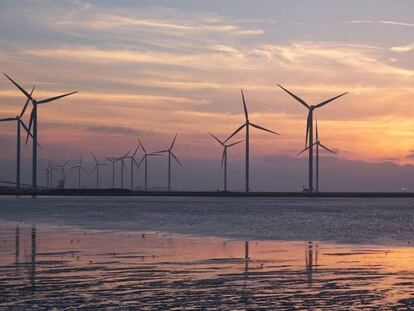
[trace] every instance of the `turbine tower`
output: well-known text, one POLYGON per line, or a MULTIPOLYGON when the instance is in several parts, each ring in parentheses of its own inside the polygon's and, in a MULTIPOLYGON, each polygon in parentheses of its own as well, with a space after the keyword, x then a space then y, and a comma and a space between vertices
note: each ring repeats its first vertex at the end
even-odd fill
POLYGON ((61 173, 61 185, 64 189, 65 179, 66 179, 65 172, 65 168, 69 162, 70 161, 66 161, 64 164, 56 165, 57 168, 60 169, 61 173))
POLYGON ((116 159, 116 161, 120 161, 120 169, 121 173, 120 188, 123 189, 124 175, 124 169, 127 170, 127 168, 124 161, 129 155, 130 151, 128 151, 125 155, 120 157, 116 159))
POLYGON ((300 103, 306 108, 308 109, 307 123, 306 127, 305 148, 311 146, 308 148, 309 154, 309 192, 313 192, 313 135, 313 114, 314 110, 323 106, 347 94, 347 92, 343 93, 339 95, 324 101, 316 105, 310 105, 302 99, 286 89, 282 85, 277 85, 290 95, 300 103), (309 145, 307 144, 309 140, 309 145))
POLYGON ((144 161, 144 188, 146 192, 148 189, 148 157, 153 156, 157 156, 160 154, 151 153, 147 153, 147 152, 142 143, 138 138, 139 145, 142 149, 144 153, 144 154, 141 160, 138 165, 139 168, 142 164, 144 161))
POLYGON ((244 95, 243 90, 241 90, 241 94, 243 102, 244 113, 245 117, 245 123, 243 124, 230 135, 224 142, 225 143, 240 131, 244 128, 246 129, 245 134, 245 188, 245 192, 249 192, 250 188, 249 183, 249 173, 250 149, 249 145, 250 141, 249 142, 250 134, 250 126, 251 126, 257 129, 271 133, 276 135, 280 135, 279 134, 271 130, 265 128, 256 124, 250 122, 246 103, 244 95))
POLYGON ((111 157, 105 157, 110 163, 111 161, 112 167, 112 189, 115 189, 115 163, 117 162, 117 158, 111 157))
MULTIPOLYGON (((316 142, 312 145, 316 147, 316 184, 315 191, 318 192, 319 192, 319 147, 320 147, 331 153, 336 155, 336 153, 327 147, 323 145, 319 139, 317 120, 316 123, 316 142)), ((304 152, 309 149, 309 146, 307 147, 297 154, 298 155, 302 154, 304 152)))
MULTIPOLYGON (((33 160, 32 169, 32 188, 33 192, 37 192, 37 150, 38 144, 37 131, 38 127, 37 120, 37 108, 38 104, 42 104, 54 101, 61 98, 77 93, 77 91, 68 93, 61 95, 45 99, 39 101, 33 98, 30 94, 11 78, 7 74, 3 73, 32 103, 32 109, 30 118, 29 129, 30 132, 32 124, 33 126, 33 149, 32 162, 33 160)), ((27 142, 28 137, 27 135, 26 142, 27 142)))
MULTIPOLYGON (((16 121, 17 129, 16 156, 16 189, 18 190, 20 189, 21 169, 21 128, 22 126, 29 136, 33 138, 33 137, 28 128, 23 121, 22 118, 26 110, 27 106, 29 102, 28 98, 20 114, 15 117, 6 118, 0 119, 0 122, 16 121)), ((32 95, 34 90, 34 86, 30 94, 31 95, 32 95)))
POLYGON ((124 155, 124 159, 130 159, 130 167, 131 171, 130 180, 131 191, 133 191, 134 187, 134 165, 136 165, 138 169, 138 163, 135 158, 135 157, 138 151, 140 146, 138 145, 135 150, 133 154, 132 155, 128 155, 129 153, 125 156, 124 155))
POLYGON ((243 142, 243 140, 230 144, 226 144, 220 140, 214 135, 212 133, 208 133, 223 147, 223 151, 221 163, 221 165, 222 169, 224 165, 224 191, 227 192, 227 154, 228 156, 227 150, 228 148, 236 145, 242 142, 243 142))
POLYGON ((177 136, 177 134, 176 134, 171 144, 169 149, 158 151, 153 153, 156 154, 167 153, 168 155, 168 190, 170 193, 171 189, 171 158, 173 158, 182 168, 182 164, 175 155, 172 150, 174 146, 177 136))
POLYGON ((99 188, 99 170, 100 166, 107 166, 107 164, 103 162, 99 162, 96 157, 94 153, 92 153, 93 159, 94 157, 95 165, 91 172, 92 175, 95 170, 96 172, 96 186, 98 190, 99 188))
POLYGON ((85 171, 83 172, 87 173, 87 171, 86 169, 82 167, 82 155, 81 155, 79 160, 77 164, 69 169, 77 169, 78 171, 78 189, 82 188, 81 187, 81 171, 85 171))
POLYGON ((48 166, 50 177, 50 188, 53 188, 53 170, 58 170, 58 168, 52 165, 52 164, 51 160, 48 160, 48 166))

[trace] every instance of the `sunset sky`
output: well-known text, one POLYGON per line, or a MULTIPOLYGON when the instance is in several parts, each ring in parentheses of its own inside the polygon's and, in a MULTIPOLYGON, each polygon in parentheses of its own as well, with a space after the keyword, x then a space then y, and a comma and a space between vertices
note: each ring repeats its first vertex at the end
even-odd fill
MULTIPOLYGON (((220 150, 207 133, 213 132, 223 139, 243 122, 240 88, 244 89, 252 121, 281 133, 278 137, 252 130, 252 151, 255 156, 292 156, 304 146, 306 110, 275 85, 280 83, 312 104, 347 91, 347 95, 316 112, 322 143, 338 151, 340 159, 373 162, 391 161, 402 164, 414 162, 414 2, 410 0, 391 1, 375 0, 314 1, 234 0, 63 1, 42 0, 26 1, 0 1, 0 70, 13 77, 27 89, 36 86, 35 97, 40 98, 75 90, 80 92, 65 99, 40 107, 39 124, 40 156, 58 159, 77 158, 80 153, 95 152, 99 154, 123 153, 134 147, 138 135, 152 151, 166 146, 177 131, 177 153, 181 158, 218 159, 220 150)), ((26 100, 3 76, 0 80, 0 117, 15 116, 26 100)), ((14 154, 15 125, 0 124, 0 139, 1 157, 13 158, 14 154)), ((233 158, 243 159, 243 147, 236 147, 233 158)))

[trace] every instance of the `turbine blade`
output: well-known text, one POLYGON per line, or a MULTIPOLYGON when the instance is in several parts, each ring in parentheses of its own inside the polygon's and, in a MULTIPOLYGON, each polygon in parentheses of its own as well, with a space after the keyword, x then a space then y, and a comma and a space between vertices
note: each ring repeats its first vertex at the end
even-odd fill
POLYGON ((136 157, 135 156, 139 149, 139 145, 138 145, 135 150, 132 156, 132 157, 136 157))
POLYGON ((317 119, 316 122, 316 141, 319 141, 318 128, 317 119))
POLYGON ((244 142, 244 140, 239 140, 241 141, 238 141, 234 143, 227 145, 225 146, 227 147, 231 147, 236 145, 242 142, 244 142))
POLYGON ((134 159, 136 158, 132 158, 133 163, 135 164, 138 169, 140 169, 138 162, 134 159))
MULTIPOLYGON (((30 100, 30 98, 27 98, 27 100, 19 116, 21 118, 22 118, 26 110, 30 100)), ((31 97, 34 91, 35 87, 33 87, 31 91, 30 96, 31 97)))
POLYGON ((91 153, 96 163, 98 163, 97 159, 93 152, 91 153))
POLYGON ((272 133, 276 135, 281 135, 278 133, 273 131, 260 126, 252 123, 248 123, 252 126, 256 128, 267 132, 272 133))
POLYGON ((34 121, 33 122, 34 118, 33 119, 34 111, 34 107, 31 112, 29 124, 28 131, 28 133, 26 137, 26 141, 25 144, 27 144, 29 136, 30 131, 33 123, 34 121))
POLYGON ((242 125, 231 134, 224 142, 224 143, 228 141, 230 139, 235 135, 246 126, 247 123, 245 123, 242 125))
POLYGON ((139 138, 138 139, 139 144, 144 152, 145 154, 146 152, 146 150, 143 145, 139 138))
POLYGON ((97 164, 96 164, 91 171, 90 174, 94 174, 93 173, 97 168, 97 164))
POLYGON ((323 106, 329 103, 330 102, 335 100, 349 93, 347 92, 344 93, 339 95, 327 100, 320 103, 316 105, 315 104, 315 108, 318 108, 323 106))
POLYGON ((33 100, 33 99, 29 93, 24 89, 16 82, 5 73, 3 72, 4 75, 19 89, 28 99, 33 100))
POLYGON ((300 103, 304 106, 309 109, 310 107, 305 101, 291 92, 289 91, 285 88, 279 84, 277 85, 290 95, 294 98, 300 103))
POLYGON ((162 150, 160 151, 152 152, 153 155, 163 153, 169 152, 171 150, 162 150))
POLYGON ((81 166, 80 169, 86 173, 88 173, 88 171, 84 168, 81 166))
MULTIPOLYGON (((33 136, 29 129, 27 127, 22 120, 19 120, 20 123, 24 129, 25 131, 26 129, 27 135, 27 139, 30 136, 33 140, 33 136)), ((41 146, 38 142, 37 145, 40 149, 41 147, 41 146)))
POLYGON ((74 91, 76 92, 72 92, 57 96, 41 100, 36 103, 40 104, 46 103, 65 97, 76 93, 79 91, 74 91))
POLYGON ((16 121, 16 118, 3 118, 5 119, 0 119, 0 122, 7 121, 16 121))
POLYGON ((305 146, 306 147, 308 143, 309 134, 309 130, 312 122, 311 121, 311 111, 309 111, 307 119, 306 129, 305 146))
POLYGON ((179 160, 175 155, 173 152, 170 152, 172 157, 173 157, 178 164, 182 167, 182 164, 179 160))
POLYGON ((245 120, 248 121, 248 112, 246 103, 243 91, 242 89, 241 92, 242 97, 244 112, 245 116, 245 120))
POLYGON ((213 137, 219 144, 224 145, 222 141, 219 140, 216 136, 209 132, 209 135, 213 137))
POLYGON ((170 150, 174 149, 173 148, 178 134, 175 134, 175 136, 169 149, 170 150))
POLYGON ((304 152, 309 149, 309 146, 305 148, 301 151, 296 154, 296 156, 298 156, 304 152))
POLYGON ((141 159, 138 165, 138 168, 140 168, 140 167, 144 161, 146 156, 146 153, 141 159))
POLYGON ((63 165, 63 168, 71 161, 67 160, 63 165))
POLYGON ((337 153, 327 147, 320 143, 319 142, 319 146, 320 146, 327 151, 333 154, 335 154, 337 153))

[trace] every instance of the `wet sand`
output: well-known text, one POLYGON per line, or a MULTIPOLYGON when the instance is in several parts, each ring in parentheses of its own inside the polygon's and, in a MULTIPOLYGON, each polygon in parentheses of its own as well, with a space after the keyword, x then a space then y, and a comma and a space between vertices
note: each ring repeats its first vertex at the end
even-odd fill
POLYGON ((48 309, 124 309, 148 310, 171 309, 216 309, 220 310, 269 309, 325 309, 329 310, 370 309, 414 309, 414 249, 409 247, 390 247, 359 245, 345 245, 312 241, 247 241, 225 239, 217 237, 198 237, 166 234, 159 232, 118 232, 111 230, 86 230, 74 227, 39 225, 11 222, 0 222, 0 309, 9 310, 48 309))

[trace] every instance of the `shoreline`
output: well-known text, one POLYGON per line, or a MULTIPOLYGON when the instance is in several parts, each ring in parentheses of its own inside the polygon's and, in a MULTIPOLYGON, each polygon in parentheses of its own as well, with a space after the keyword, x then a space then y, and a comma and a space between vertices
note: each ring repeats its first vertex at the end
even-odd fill
POLYGON ((230 198, 234 197, 239 198, 258 198, 256 197, 281 198, 341 198, 414 198, 414 192, 320 192, 316 193, 296 192, 234 192, 230 191, 226 192, 220 191, 133 191, 125 189, 64 189, 42 190, 34 192, 30 190, 0 189, 0 196, 89 196, 93 197, 106 196, 125 196, 148 197, 207 197, 230 198))

